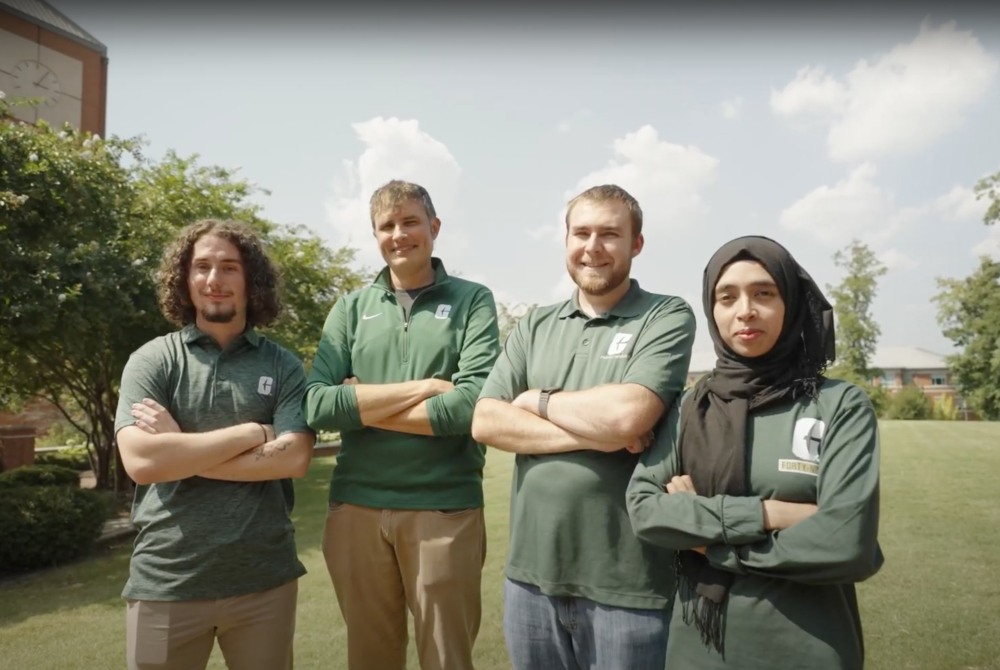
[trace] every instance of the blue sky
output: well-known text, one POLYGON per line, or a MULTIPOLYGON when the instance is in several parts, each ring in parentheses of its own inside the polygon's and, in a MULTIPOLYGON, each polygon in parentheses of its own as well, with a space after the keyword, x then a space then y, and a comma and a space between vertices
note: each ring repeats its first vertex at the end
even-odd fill
MULTIPOLYGON (((395 176, 428 186, 443 222, 438 251, 449 269, 483 282, 504 302, 552 302, 570 295, 559 233, 564 202, 587 185, 611 180, 631 190, 645 210, 646 248, 633 264, 633 274, 648 290, 685 296, 700 314, 701 271, 715 248, 736 235, 756 233, 784 242, 822 285, 839 280, 830 256, 855 236, 869 243, 889 264, 874 309, 885 345, 914 345, 945 353, 951 350, 934 318, 935 276, 967 276, 980 252, 1000 252, 1000 233, 982 225, 983 203, 975 203, 969 190, 979 177, 1000 170, 1000 20, 965 10, 944 11, 924 4, 873 21, 856 18, 737 21, 733 18, 648 17, 615 23, 551 21, 517 28, 510 22, 405 22, 290 13, 282 18, 156 15, 125 7, 79 6, 54 4, 109 47, 108 134, 147 137, 153 156, 171 147, 183 155, 198 152, 203 162, 243 168, 240 173, 273 193, 261 201, 270 219, 309 225, 335 245, 355 244, 364 263, 379 264, 366 213, 366 201, 374 187, 395 176)), ((696 351, 712 347, 701 320, 696 351)))

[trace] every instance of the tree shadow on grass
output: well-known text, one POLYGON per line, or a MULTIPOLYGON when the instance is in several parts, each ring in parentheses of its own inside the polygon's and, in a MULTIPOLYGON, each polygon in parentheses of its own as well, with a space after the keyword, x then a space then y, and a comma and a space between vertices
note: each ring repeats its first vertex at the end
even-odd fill
MULTIPOLYGON (((14 575, 0 575, 0 631, 37 616, 95 606, 103 608, 120 609, 124 612, 124 601, 120 597, 129 576, 129 564, 134 536, 130 535, 95 547, 88 555, 76 561, 58 567, 14 575)), ((295 481, 296 501, 292 516, 296 529, 296 542, 299 555, 320 547, 326 516, 329 481, 335 457, 316 458, 305 477, 295 481)))

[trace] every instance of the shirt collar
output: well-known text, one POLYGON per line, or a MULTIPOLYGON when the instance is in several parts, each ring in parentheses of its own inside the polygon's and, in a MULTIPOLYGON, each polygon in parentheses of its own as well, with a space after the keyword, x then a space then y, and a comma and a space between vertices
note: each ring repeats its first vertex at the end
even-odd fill
MULTIPOLYGON (((208 334, 201 330, 193 323, 189 323, 183 327, 181 331, 182 341, 186 344, 208 341, 214 342, 214 339, 208 334)), ((261 337, 253 328, 248 326, 243 332, 234 342, 244 339, 252 346, 256 347, 260 345, 261 337)))
MULTIPOLYGON (((629 318, 637 316, 642 313, 643 296, 638 281, 634 279, 629 279, 630 285, 629 289, 616 305, 607 312, 594 318, 629 318)), ((562 319, 578 316, 591 319, 581 308, 579 302, 579 289, 575 289, 571 298, 565 302, 557 314, 557 318, 562 319)))

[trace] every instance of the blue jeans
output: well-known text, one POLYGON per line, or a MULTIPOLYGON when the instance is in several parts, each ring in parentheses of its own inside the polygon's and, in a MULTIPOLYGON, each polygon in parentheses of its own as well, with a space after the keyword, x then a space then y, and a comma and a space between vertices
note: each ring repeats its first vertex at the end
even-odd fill
POLYGON ((506 643, 513 670, 664 670, 670 613, 665 610, 649 610, 608 607, 580 597, 550 597, 543 594, 537 587, 507 579, 504 583, 504 611, 503 624, 506 643))

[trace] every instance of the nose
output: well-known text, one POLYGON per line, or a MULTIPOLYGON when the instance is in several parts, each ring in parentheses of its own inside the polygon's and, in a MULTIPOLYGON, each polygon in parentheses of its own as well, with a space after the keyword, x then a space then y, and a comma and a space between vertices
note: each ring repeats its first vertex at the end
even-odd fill
POLYGON ((207 282, 209 286, 217 286, 221 277, 220 269, 213 266, 209 271, 207 277, 207 282))
POLYGON ((590 235, 585 243, 584 248, 587 253, 594 253, 599 250, 598 237, 596 233, 590 235))
POLYGON ((737 303, 737 318, 743 321, 748 321, 754 319, 756 316, 756 309, 749 296, 742 296, 737 303))
POLYGON ((395 226, 393 229, 392 236, 393 240, 397 240, 401 239, 406 236, 406 230, 401 226, 395 226))

